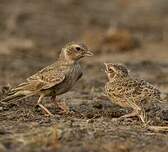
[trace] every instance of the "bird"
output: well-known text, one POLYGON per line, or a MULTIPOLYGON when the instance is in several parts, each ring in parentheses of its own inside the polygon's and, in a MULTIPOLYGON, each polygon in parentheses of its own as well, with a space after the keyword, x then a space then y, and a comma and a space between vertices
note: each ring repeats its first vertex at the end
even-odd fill
POLYGON ((124 64, 114 63, 104 63, 105 65, 105 72, 107 76, 108 80, 108 81, 105 85, 105 95, 114 103, 124 108, 128 107, 132 109, 133 110, 132 112, 122 116, 119 118, 126 118, 136 116, 138 116, 143 123, 143 124, 147 125, 149 123, 145 110, 145 105, 146 103, 157 102, 155 103, 160 102, 159 103, 163 101, 163 95, 161 91, 158 88, 146 81, 141 79, 133 78, 130 74, 129 70, 128 69, 124 64))
MULTIPOLYGON (((61 49, 60 54, 57 60, 52 64, 42 69, 33 75, 27 78, 26 81, 20 84, 16 87, 11 89, 6 97, 0 101, 4 103, 8 101, 16 100, 21 100, 31 96, 38 95, 39 97, 37 103, 37 105, 43 109, 46 113, 47 115, 52 116, 53 114, 41 103, 43 98, 49 96, 54 101, 56 100, 56 96, 63 94, 69 91, 74 85, 82 76, 83 75, 81 67, 79 61, 80 59, 88 56, 92 56, 93 54, 91 51, 84 43, 71 42, 67 44, 61 49)), ((65 108, 64 107, 60 105, 60 108, 65 110, 65 108)))

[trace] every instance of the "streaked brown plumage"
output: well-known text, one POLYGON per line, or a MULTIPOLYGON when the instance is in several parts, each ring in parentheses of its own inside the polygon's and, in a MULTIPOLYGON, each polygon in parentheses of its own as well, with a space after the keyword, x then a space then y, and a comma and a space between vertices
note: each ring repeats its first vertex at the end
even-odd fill
POLYGON ((105 91, 107 95, 111 100, 113 102, 116 104, 120 105, 122 107, 131 107, 133 110, 133 112, 129 114, 122 116, 122 118, 134 116, 139 116, 143 123, 147 123, 147 119, 146 114, 144 110, 145 103, 148 102, 158 102, 162 101, 161 92, 155 87, 149 83, 143 80, 141 80, 135 79, 130 76, 128 71, 126 67, 124 65, 120 64, 105 63, 107 77, 108 75, 109 82, 106 83, 105 87, 105 91))
POLYGON ((91 56, 93 55, 87 47, 83 44, 73 43, 69 43, 63 48, 62 49, 60 55, 58 59, 54 64, 50 65, 28 78, 27 81, 19 85, 15 88, 10 91, 8 96, 0 102, 3 102, 11 100, 19 100, 35 95, 39 95, 38 105, 43 109, 50 115, 52 115, 47 108, 44 107, 41 103, 42 98, 46 96, 52 96, 52 98, 54 98, 58 95, 62 94, 70 90, 73 86, 77 80, 79 80, 82 75, 82 73, 80 65, 78 61, 80 59, 86 56, 91 56))

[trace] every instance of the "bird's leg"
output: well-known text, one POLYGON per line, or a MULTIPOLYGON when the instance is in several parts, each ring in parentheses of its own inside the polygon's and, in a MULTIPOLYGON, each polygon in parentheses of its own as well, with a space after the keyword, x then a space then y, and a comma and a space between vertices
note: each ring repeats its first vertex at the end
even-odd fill
POLYGON ((56 96, 52 96, 51 98, 53 102, 55 102, 57 107, 61 109, 60 115, 61 114, 70 112, 69 111, 69 109, 65 103, 66 102, 61 102, 58 100, 57 100, 56 96))
POLYGON ((53 116, 53 114, 45 107, 41 104, 42 99, 44 96, 45 95, 41 94, 37 102, 37 106, 38 104, 48 115, 53 116))
POLYGON ((123 120, 124 118, 130 118, 130 117, 138 116, 138 114, 137 114, 137 110, 140 110, 140 108, 134 102, 132 102, 132 100, 129 100, 127 101, 130 107, 132 107, 133 108, 133 111, 131 113, 126 114, 118 118, 118 120, 123 120), (136 110, 136 109, 138 109, 136 110), (136 107, 136 108, 135 108, 136 107))
POLYGON ((139 117, 142 122, 143 122, 144 126, 147 126, 149 122, 147 119, 146 113, 144 109, 142 108, 138 109, 136 109, 138 117, 139 117))
POLYGON ((137 103, 133 100, 129 100, 128 103, 130 106, 131 107, 132 107, 137 116, 138 116, 145 126, 147 126, 149 122, 147 119, 146 113, 143 107, 136 104, 137 103))
POLYGON ((69 111, 69 109, 65 103, 66 102, 59 102, 57 103, 58 107, 62 110, 60 113, 61 114, 68 113, 69 111))
POLYGON ((132 112, 119 117, 118 119, 117 117, 117 121, 121 121, 125 119, 125 118, 129 118, 132 117, 137 116, 137 113, 134 109, 132 112))

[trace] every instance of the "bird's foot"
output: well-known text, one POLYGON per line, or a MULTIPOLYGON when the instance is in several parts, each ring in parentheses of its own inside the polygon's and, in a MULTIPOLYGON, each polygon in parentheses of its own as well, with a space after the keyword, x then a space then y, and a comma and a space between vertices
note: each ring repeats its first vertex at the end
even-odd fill
POLYGON ((48 109, 41 104, 38 104, 38 106, 42 108, 46 113, 45 115, 48 116, 54 116, 48 109))
POLYGON ((121 119, 128 118, 137 116, 137 113, 133 111, 133 112, 126 114, 118 118, 121 119))
POLYGON ((69 113, 69 109, 67 105, 66 106, 65 102, 57 102, 57 107, 61 109, 62 110, 58 113, 61 114, 65 114, 69 113))
POLYGON ((44 115, 47 117, 53 117, 55 115, 51 113, 45 113, 44 115))
POLYGON ((115 118, 112 120, 117 121, 123 121, 124 119, 137 116, 137 113, 133 111, 134 112, 129 113, 119 117, 120 118, 115 118))
POLYGON ((151 125, 147 126, 147 130, 148 129, 155 132, 160 132, 160 131, 164 132, 168 132, 168 126, 149 126, 151 125))
POLYGON ((55 104, 56 102, 56 106, 62 111, 57 112, 60 114, 65 114, 69 113, 69 109, 65 103, 64 101, 60 101, 60 100, 55 97, 57 96, 52 96, 51 99, 55 104))
POLYGON ((142 127, 147 128, 149 127, 152 122, 153 121, 147 120, 149 121, 144 121, 142 125, 142 127))

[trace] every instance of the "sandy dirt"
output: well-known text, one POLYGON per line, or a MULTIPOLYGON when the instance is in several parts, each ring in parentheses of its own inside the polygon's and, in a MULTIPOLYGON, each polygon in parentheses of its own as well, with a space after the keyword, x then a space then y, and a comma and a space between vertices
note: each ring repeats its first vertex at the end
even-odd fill
MULTIPOLYGON (((144 79, 159 87, 164 93, 168 93, 168 10, 168 4, 167 0, 142 0, 139 2, 131 0, 108 0, 104 1, 100 0, 85 1, 73 0, 28 0, 14 0, 9 2, 9 0, 0 0, 0 99, 4 98, 7 92, 9 86, 15 86, 40 69, 54 62, 58 55, 62 46, 71 41, 81 41, 86 43, 93 51, 95 55, 91 58, 87 58, 81 61, 84 73, 84 76, 78 82, 72 90, 65 94, 58 97, 61 102, 65 102, 70 111, 68 114, 60 114, 60 109, 56 108, 56 104, 51 102, 50 98, 45 98, 42 103, 55 115, 52 117, 47 117, 41 109, 36 106, 38 97, 32 97, 19 101, 10 102, 4 105, 0 102, 0 152, 51 152, 55 151, 64 152, 146 152, 150 151, 155 152, 167 152, 168 146, 168 132, 164 131, 152 131, 143 127, 141 121, 136 117, 118 121, 114 119, 130 112, 131 109, 124 109, 112 103, 103 95, 104 85, 107 80, 104 70, 103 62, 125 63, 131 71, 132 76, 144 79)), ((146 109, 147 113, 152 125, 168 126, 168 109, 165 105, 164 110, 158 106, 150 104, 146 109)))

